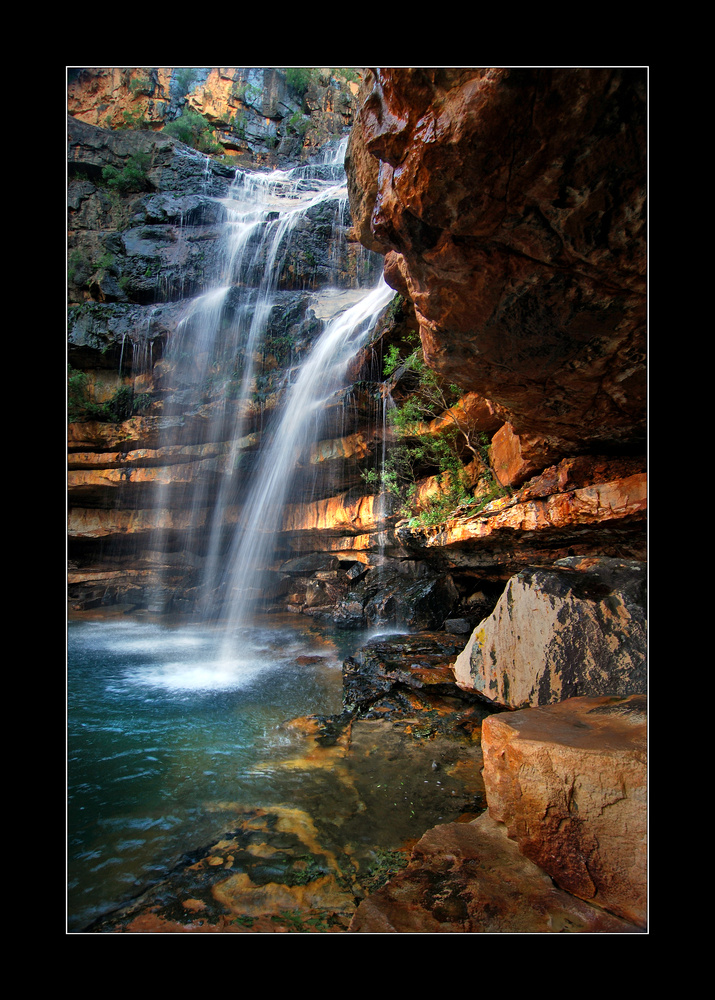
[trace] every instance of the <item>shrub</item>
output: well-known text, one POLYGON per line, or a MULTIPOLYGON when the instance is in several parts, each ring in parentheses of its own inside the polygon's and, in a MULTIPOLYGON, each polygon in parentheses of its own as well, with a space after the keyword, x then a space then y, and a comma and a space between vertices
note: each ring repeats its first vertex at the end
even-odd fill
POLYGON ((180 117, 164 126, 164 133, 204 153, 211 153, 222 152, 222 148, 213 138, 211 126, 207 119, 199 113, 190 109, 185 109, 180 117))
POLYGON ((172 83, 175 79, 179 92, 183 95, 187 94, 191 88, 196 78, 197 70, 193 67, 182 67, 173 69, 172 76, 172 83))
POLYGON ((153 85, 151 79, 146 76, 132 78, 129 84, 129 89, 132 94, 143 94, 150 95, 153 91, 153 85))
POLYGON ((314 69, 303 67, 291 67, 286 70, 286 81, 289 87, 296 91, 301 97, 305 95, 314 77, 314 69))
POLYGON ((127 162, 121 170, 112 166, 103 167, 102 176, 107 186, 112 190, 122 194, 141 191, 149 189, 151 185, 147 175, 150 164, 150 154, 139 152, 128 158, 127 162))
POLYGON ((117 127, 120 129, 138 130, 151 129, 151 122, 147 119, 141 111, 134 113, 127 110, 122 112, 122 123, 117 127))
POLYGON ((153 400, 150 393, 135 393, 131 386, 121 386, 110 399, 99 405, 88 398, 88 375, 68 365, 67 394, 67 407, 68 421, 93 420, 109 423, 119 423, 146 410, 153 400))
MULTIPOLYGON (((452 409, 464 393, 457 385, 447 383, 426 365, 421 347, 404 356, 394 344, 383 357, 383 371, 386 378, 409 375, 414 382, 414 389, 402 404, 389 411, 388 420, 397 433, 399 441, 390 448, 381 477, 382 488, 393 494, 400 501, 400 513, 414 525, 436 524, 448 518, 461 505, 472 502, 471 488, 465 473, 461 455, 465 448, 480 460, 485 469, 483 477, 493 495, 498 495, 498 486, 489 468, 487 443, 465 422, 452 409), (429 475, 435 476, 440 487, 438 492, 428 499, 419 501, 418 481, 429 475), (426 432, 425 425, 440 414, 448 414, 453 424, 437 435, 426 432)), ((362 474, 367 485, 374 488, 379 477, 374 471, 362 474)))

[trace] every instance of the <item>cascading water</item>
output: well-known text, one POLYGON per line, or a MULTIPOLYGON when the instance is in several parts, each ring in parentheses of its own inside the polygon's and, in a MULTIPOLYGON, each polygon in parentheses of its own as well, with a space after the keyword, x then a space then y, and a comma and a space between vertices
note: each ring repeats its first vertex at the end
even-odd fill
MULTIPOLYGON (((367 338, 375 320, 394 294, 382 279, 374 289, 360 287, 354 278, 342 287, 286 289, 291 283, 286 274, 301 243, 310 239, 310 219, 317 217, 329 246, 324 270, 339 275, 340 239, 347 217, 347 193, 342 163, 346 140, 313 165, 261 174, 238 171, 228 197, 222 200, 226 214, 226 237, 216 284, 188 304, 163 360, 164 414, 178 418, 163 437, 163 454, 186 457, 184 473, 159 476, 156 522, 159 526, 152 546, 166 564, 196 565, 199 600, 206 618, 224 617, 230 625, 246 624, 251 595, 260 594, 265 566, 271 555, 271 537, 280 527, 281 511, 299 455, 320 432, 321 411, 331 394, 341 387, 348 361, 367 338), (274 371, 269 394, 285 396, 285 403, 265 418, 260 403, 265 375, 259 364, 261 352, 275 350, 276 328, 284 332, 287 313, 298 330, 316 326, 315 313, 323 314, 329 301, 354 304, 333 317, 306 353, 297 368, 283 358, 287 386, 278 384, 281 375, 274 371), (185 444, 183 414, 192 412, 202 426, 201 439, 185 444), (172 529, 176 522, 190 526, 188 547, 176 553, 172 529)), ((171 590, 162 585, 157 607, 171 590)))
POLYGON ((240 794, 257 803, 282 800, 286 789, 266 782, 266 767, 290 751, 291 741, 276 728, 283 719, 313 711, 340 711, 340 669, 333 642, 318 636, 309 621, 300 629, 278 621, 248 626, 250 605, 244 599, 260 590, 296 461, 320 430, 322 410, 329 396, 342 386, 347 363, 368 336, 374 319, 394 295, 382 280, 360 287, 361 257, 352 249, 354 269, 346 268, 341 234, 348 222, 343 143, 311 166, 267 173, 238 172, 224 205, 225 237, 215 280, 188 302, 153 377, 162 402, 163 435, 151 473, 155 494, 154 532, 148 556, 161 570, 152 611, 175 610, 175 569, 190 579, 202 620, 181 625, 144 620, 70 623, 70 881, 72 921, 77 930, 95 913, 165 871, 183 848, 199 844, 224 822, 204 806, 240 794), (310 279, 289 281, 285 272, 310 251, 315 220, 323 238, 333 245, 322 261, 323 279, 337 278, 320 288, 310 279), (283 338, 288 346, 267 377, 261 361, 283 338), (314 667, 296 667, 299 652, 321 661, 314 667))
POLYGON ((331 395, 342 387, 348 362, 370 333, 377 317, 395 293, 381 280, 376 289, 355 305, 334 319, 315 345, 310 355, 301 367, 297 380, 290 389, 282 417, 268 447, 263 450, 253 486, 246 503, 247 517, 242 523, 229 557, 227 568, 228 591, 233 595, 230 607, 229 623, 240 626, 246 624, 252 604, 252 596, 260 592, 272 545, 272 536, 280 527, 283 508, 291 483, 291 474, 297 459, 319 435, 321 412, 331 395))

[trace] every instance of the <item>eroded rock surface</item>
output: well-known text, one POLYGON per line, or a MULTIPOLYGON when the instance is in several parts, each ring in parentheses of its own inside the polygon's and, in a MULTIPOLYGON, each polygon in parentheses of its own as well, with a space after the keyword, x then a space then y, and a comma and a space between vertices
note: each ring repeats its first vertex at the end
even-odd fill
POLYGON ((454 665, 458 685, 500 705, 511 708, 550 704, 580 695, 628 695, 646 692, 646 572, 644 563, 602 558, 567 558, 556 562, 552 568, 525 569, 510 580, 492 615, 480 623, 454 665))
POLYGON ((647 920, 647 698, 635 696, 623 699, 614 697, 571 699, 554 706, 489 716, 482 727, 485 784, 491 817, 503 824, 523 855, 533 861, 563 889, 644 928, 647 920))
POLYGON ((645 71, 614 69, 397 69, 376 70, 351 137, 351 201, 356 226, 366 244, 386 254, 386 279, 415 303, 427 363, 465 388, 476 390, 505 409, 516 433, 548 438, 562 449, 593 443, 643 440, 645 421, 645 71))
POLYGON ((637 927, 591 906, 559 889, 544 872, 520 853, 516 845, 507 838, 504 828, 486 813, 468 824, 453 823, 437 826, 424 835, 414 849, 410 865, 360 905, 348 929, 356 933, 595 933, 633 933, 637 927))

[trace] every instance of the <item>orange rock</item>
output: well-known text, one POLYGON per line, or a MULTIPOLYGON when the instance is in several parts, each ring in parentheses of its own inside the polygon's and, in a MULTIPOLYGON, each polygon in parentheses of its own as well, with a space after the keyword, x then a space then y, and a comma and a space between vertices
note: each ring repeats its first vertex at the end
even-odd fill
POLYGON ((644 928, 647 920, 647 701, 642 695, 624 699, 611 697, 570 699, 555 705, 487 717, 482 726, 484 777, 491 817, 505 824, 509 835, 518 844, 520 851, 551 876, 560 887, 644 928))

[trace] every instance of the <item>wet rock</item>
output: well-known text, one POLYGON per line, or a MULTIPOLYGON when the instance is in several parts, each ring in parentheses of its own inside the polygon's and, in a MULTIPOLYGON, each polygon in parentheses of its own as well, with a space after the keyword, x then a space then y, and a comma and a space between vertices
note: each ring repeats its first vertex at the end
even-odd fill
POLYGON ((576 698, 551 706, 491 716, 483 723, 484 777, 491 817, 504 825, 523 855, 538 865, 563 889, 644 928, 647 921, 647 699, 641 695, 628 698, 576 698))
POLYGON ((297 719, 285 726, 300 737, 295 745, 296 756, 270 765, 296 777, 296 795, 287 803, 256 809, 232 802, 209 803, 208 809, 225 814, 225 831, 220 839, 183 857, 177 867, 125 905, 100 918, 85 930, 97 933, 224 933, 345 932, 359 902, 405 863, 408 850, 425 828, 437 822, 472 818, 485 808, 478 733, 485 711, 476 707, 456 716, 407 716, 394 721, 343 717, 297 719))
POLYGON ((346 708, 361 714, 410 711, 432 707, 444 698, 456 699, 457 704, 462 703, 463 694, 454 682, 452 664, 461 647, 461 639, 446 633, 423 632, 415 635, 394 635, 376 636, 352 656, 345 660, 343 666, 343 695, 346 708))
POLYGON ((480 623, 455 663, 455 678, 462 689, 474 691, 495 704, 515 708, 549 704, 580 695, 618 695, 622 697, 646 692, 646 638, 645 603, 646 569, 644 563, 615 559, 574 557, 560 560, 550 569, 528 569, 512 577, 491 616, 480 623))
POLYGON ((452 619, 447 619, 444 623, 444 631, 449 633, 458 635, 471 633, 472 627, 471 622, 464 618, 456 618, 452 619))

